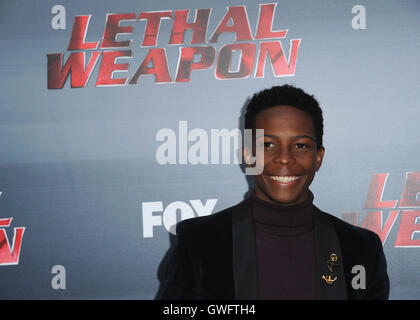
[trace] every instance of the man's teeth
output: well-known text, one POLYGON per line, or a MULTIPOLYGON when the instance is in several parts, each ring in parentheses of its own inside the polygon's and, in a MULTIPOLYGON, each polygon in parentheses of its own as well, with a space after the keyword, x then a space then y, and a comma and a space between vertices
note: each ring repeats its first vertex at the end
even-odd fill
POLYGON ((270 180, 271 179, 284 183, 287 183, 298 179, 301 177, 295 176, 270 176, 270 180))

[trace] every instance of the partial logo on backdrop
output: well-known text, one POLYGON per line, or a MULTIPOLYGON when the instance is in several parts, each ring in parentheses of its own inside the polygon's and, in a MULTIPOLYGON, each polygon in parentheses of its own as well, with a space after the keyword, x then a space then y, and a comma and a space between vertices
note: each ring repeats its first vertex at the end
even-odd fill
POLYGON ((385 173, 373 174, 371 180, 364 207, 363 209, 369 210, 365 214, 361 222, 359 223, 360 212, 347 212, 342 214, 343 220, 353 224, 370 230, 377 233, 384 245, 399 216, 400 220, 394 247, 420 248, 420 172, 406 172, 405 181, 400 200, 384 200, 383 196, 387 181, 390 173, 385 173), (387 215, 386 219, 383 218, 387 215))
POLYGON ((14 230, 13 239, 10 243, 8 236, 6 232, 6 228, 10 226, 13 218, 4 218, 0 220, 0 266, 9 265, 19 265, 19 259, 21 251, 23 235, 26 227, 15 227, 14 230))
MULTIPOLYGON (((136 13, 109 13, 101 17, 90 14, 74 16, 73 26, 66 53, 47 53, 48 73, 48 89, 61 89, 69 78, 71 88, 84 88, 97 69, 96 87, 139 85, 143 76, 153 76, 155 83, 181 83, 190 81, 192 72, 214 68, 215 78, 219 80, 253 78, 264 78, 267 72, 276 77, 294 76, 301 39, 290 39, 289 44, 289 53, 285 52, 282 41, 287 35, 288 29, 273 30, 273 25, 281 24, 275 14, 277 4, 259 4, 258 18, 255 27, 251 28, 246 6, 229 6, 222 17, 215 15, 211 8, 197 9, 151 11, 136 13), (106 20, 102 38, 96 34, 97 41, 85 40, 95 38, 89 30, 89 24, 92 19, 106 20), (179 46, 178 59, 175 72, 171 75, 167 51, 169 47, 179 46), (234 34, 235 42, 216 46, 226 34, 234 34), (209 24, 211 20, 219 22, 213 30, 209 30, 209 24), (145 28, 133 27, 141 21, 146 21, 145 28), (132 42, 139 31, 143 41, 132 42), (187 43, 185 35, 187 31, 192 33, 191 40, 187 43), (170 34, 169 40, 164 38, 164 34, 170 34)), ((51 23, 54 30, 63 29, 58 27, 60 20, 63 25, 66 18, 64 8, 57 8, 57 13, 51 23)))
MULTIPOLYGON (((0 266, 11 265, 18 265, 20 256, 23 236, 26 227, 14 227, 13 239, 11 243, 10 242, 8 236, 6 232, 6 228, 10 227, 13 218, 0 218, 0 266)), ((0 192, 0 196, 3 194, 0 192)))
POLYGON ((143 233, 143 238, 150 238, 154 237, 154 229, 164 227, 169 232, 175 235, 176 233, 176 224, 180 221, 198 216, 206 216, 212 214, 218 199, 207 199, 204 203, 200 200, 190 200, 189 203, 182 201, 175 201, 169 204, 164 208, 162 201, 146 202, 142 202, 142 211, 143 233))

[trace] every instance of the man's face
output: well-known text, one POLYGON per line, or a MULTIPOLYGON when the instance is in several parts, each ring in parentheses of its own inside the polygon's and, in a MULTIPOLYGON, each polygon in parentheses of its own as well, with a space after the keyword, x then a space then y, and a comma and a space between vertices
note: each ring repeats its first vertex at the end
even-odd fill
MULTIPOLYGON (((324 148, 316 149, 315 130, 310 116, 305 112, 290 106, 277 106, 261 111, 256 118, 256 129, 264 129, 264 137, 256 137, 256 145, 264 145, 264 169, 262 174, 255 176, 255 194, 257 198, 277 204, 286 205, 293 205, 298 204, 306 200, 308 196, 308 189, 315 175, 321 165, 324 153, 324 148)), ((247 156, 247 151, 245 150, 245 160, 247 156)))

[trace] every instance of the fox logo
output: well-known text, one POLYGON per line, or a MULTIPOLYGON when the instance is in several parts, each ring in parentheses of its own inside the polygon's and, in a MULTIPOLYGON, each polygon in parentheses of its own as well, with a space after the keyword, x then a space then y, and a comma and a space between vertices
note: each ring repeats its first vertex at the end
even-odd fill
POLYGON ((22 240, 25 229, 25 227, 20 227, 14 228, 13 243, 11 247, 6 233, 5 227, 9 227, 13 218, 6 218, 4 219, 0 219, 0 266, 5 265, 17 265, 19 262, 19 258, 21 250, 22 240))

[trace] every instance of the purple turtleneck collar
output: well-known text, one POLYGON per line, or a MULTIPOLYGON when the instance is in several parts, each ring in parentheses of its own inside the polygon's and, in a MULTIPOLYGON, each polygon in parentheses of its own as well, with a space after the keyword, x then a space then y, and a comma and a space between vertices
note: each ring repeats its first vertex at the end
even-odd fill
POLYGON ((255 229, 256 244, 260 299, 315 299, 315 257, 313 233, 313 195, 309 190, 309 197, 303 202, 297 205, 289 206, 282 206, 267 202, 257 198, 252 194, 251 199, 254 225, 255 229))
POLYGON ((270 231, 270 229, 277 234, 282 233, 286 235, 298 234, 306 232, 311 230, 313 225, 313 201, 314 197, 311 191, 309 190, 308 198, 300 204, 288 206, 277 205, 257 198, 253 192, 251 196, 253 216, 254 223, 264 227, 265 231, 270 231))

